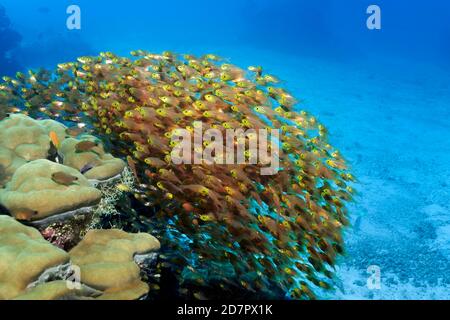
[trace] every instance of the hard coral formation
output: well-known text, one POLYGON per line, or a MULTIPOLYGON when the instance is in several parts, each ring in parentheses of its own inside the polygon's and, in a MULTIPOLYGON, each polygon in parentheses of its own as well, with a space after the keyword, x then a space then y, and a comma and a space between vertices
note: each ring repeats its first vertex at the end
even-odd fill
POLYGON ((50 134, 53 133, 59 145, 60 144, 58 152, 64 161, 64 165, 77 169, 79 171, 83 169, 86 178, 96 180, 106 180, 120 175, 126 165, 122 159, 115 158, 110 154, 105 152, 103 145, 97 138, 91 135, 80 135, 76 138, 69 136, 70 130, 62 124, 56 121, 46 119, 42 120, 36 120, 25 115, 21 114, 12 114, 0 123, 0 164, 4 169, 6 177, 4 179, 10 178, 17 168, 29 161, 40 159, 47 159, 51 154, 51 143, 50 134), (98 145, 94 148, 82 152, 76 150, 75 146, 79 143, 84 141, 95 141, 98 145))
MULTIPOLYGON (((101 196, 101 192, 93 186, 92 182, 100 182, 120 176, 125 167, 125 162, 105 152, 103 145, 98 139, 90 135, 81 135, 77 138, 71 137, 69 128, 59 122, 47 119, 37 120, 22 114, 12 114, 0 122, 0 188, 0 204, 19 220, 41 221, 45 218, 57 215, 57 220, 67 215, 92 211, 90 207, 99 203, 101 196), (76 144, 96 140, 96 147, 89 150, 76 150, 76 144), (63 165, 45 159, 55 157, 62 157, 63 165)), ((45 219, 49 221, 54 219, 45 219)))
POLYGON ((18 168, 4 189, 0 189, 0 203, 7 208, 14 217, 19 220, 36 221, 41 220, 50 216, 55 216, 59 214, 74 213, 79 210, 91 207, 97 204, 101 198, 101 192, 97 189, 91 186, 88 180, 78 171, 70 167, 43 159, 29 162, 18 168), (52 179, 52 175, 58 172, 62 172, 66 174, 77 178, 76 182, 69 185, 64 185, 56 182, 52 179))
POLYGON ((71 288, 71 287, 67 285, 67 280, 54 280, 56 281, 46 282, 38 285, 28 290, 22 294, 14 298, 14 300, 83 300, 96 298, 102 295, 102 292, 88 287, 82 284, 78 287, 71 288))
POLYGON ((114 157, 110 154, 106 153, 103 146, 96 137, 89 135, 83 135, 78 138, 66 138, 61 144, 60 153, 64 160, 63 164, 81 171, 87 170, 84 174, 86 178, 100 182, 120 176, 125 167, 125 162, 122 160, 114 157), (93 141, 99 144, 93 148, 88 152, 77 152, 76 145, 82 141, 93 141))
POLYGON ((11 217, 5 216, 0 216, 0 300, 5 299, 11 299, 17 296, 26 290, 27 286, 37 279, 46 269, 65 263, 69 261, 69 254, 45 241, 36 229, 22 225, 11 217))
POLYGON ((180 56, 167 52, 160 55, 137 50, 131 59, 104 52, 98 57, 80 57, 77 62, 62 64, 53 73, 48 71, 32 72, 27 76, 21 74, 14 81, 9 79, 0 86, 0 102, 10 110, 17 108, 36 117, 47 117, 73 123, 83 122, 113 148, 113 154, 127 159, 143 189, 135 196, 155 212, 152 222, 163 242, 165 259, 160 267, 175 272, 181 292, 196 292, 228 297, 230 291, 244 296, 282 298, 287 294, 295 298, 312 298, 314 291, 329 287, 334 263, 343 246, 341 232, 347 221, 346 202, 351 200, 353 191, 349 184, 353 179, 340 153, 328 143, 326 129, 312 116, 304 111, 295 111, 296 100, 285 90, 279 86, 276 78, 263 72, 262 67, 249 67, 250 73, 210 55, 199 57, 188 55, 180 56), (260 175, 261 164, 220 165, 207 163, 175 165, 171 160, 171 137, 175 129, 193 130, 196 121, 202 121, 204 129, 215 128, 223 133, 228 129, 280 129, 280 171, 273 175, 260 175))
POLYGON ((104 295, 101 299, 136 299, 144 295, 148 292, 148 285, 140 280, 140 270, 133 258, 135 254, 140 254, 147 253, 158 250, 160 245, 157 239, 146 233, 130 234, 117 229, 110 229, 108 230, 93 230, 89 231, 81 242, 69 252, 72 263, 80 267, 81 275, 81 281, 87 285, 93 288, 104 291, 104 295))
MULTIPOLYGON (((21 114, 13 114, 0 122, 0 164, 4 169, 4 173, 3 180, 0 180, 0 187, 11 178, 14 172, 21 166, 32 160, 43 159, 47 159, 50 146, 49 133, 46 127, 41 124, 40 122, 21 114)), ((57 126, 63 126, 56 122, 49 120, 57 126)), ((49 124, 48 120, 46 123, 49 124)))
POLYGON ((137 299, 148 293, 149 289, 148 285, 140 280, 140 269, 134 261, 134 255, 138 253, 147 253, 157 251, 160 245, 157 239, 148 234, 129 234, 120 230, 91 230, 82 241, 68 253, 47 242, 37 230, 23 225, 11 217, 5 216, 0 216, 0 299, 34 300, 67 299, 115 299, 128 300, 137 299), (73 270, 81 271, 74 274, 73 270))
MULTIPOLYGON (((140 267, 134 261, 134 254, 153 252, 159 250, 159 242, 149 234, 129 234, 120 230, 91 230, 81 240, 94 217, 87 218, 103 208, 92 208, 99 204, 104 194, 101 190, 108 187, 122 193, 132 188, 134 182, 123 161, 106 153, 101 142, 93 136, 76 134, 77 138, 68 137, 68 127, 52 120, 35 120, 25 115, 13 114, 0 122, 0 178, 2 182, 0 190, 1 209, 13 217, 0 215, 0 299, 136 299, 148 293, 149 286, 140 280, 140 267), (69 286, 67 281, 71 276, 70 268, 81 268, 81 276, 76 287, 69 286), (43 225, 47 227, 41 231, 21 224, 18 220, 23 220, 38 226, 43 225), (63 164, 48 160, 53 155, 56 159, 62 157, 63 164), (67 217, 77 213, 84 213, 81 217, 67 217), (79 144, 96 146, 80 149, 79 144), (121 188, 114 183, 113 178, 118 178, 121 188), (73 248, 69 254, 61 249, 73 248), (100 182, 100 189, 95 187, 100 182), (84 168, 89 164, 89 170, 84 168)), ((118 198, 113 197, 107 205, 114 206, 118 198)))

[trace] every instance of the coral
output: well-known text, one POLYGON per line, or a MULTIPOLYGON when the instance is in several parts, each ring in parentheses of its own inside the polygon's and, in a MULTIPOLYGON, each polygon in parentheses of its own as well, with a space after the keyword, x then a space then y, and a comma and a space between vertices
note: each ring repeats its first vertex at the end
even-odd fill
POLYGON ((54 280, 56 281, 47 282, 38 285, 15 297, 14 300, 79 300, 83 299, 84 300, 91 298, 96 298, 102 295, 102 292, 88 287, 84 285, 80 285, 80 288, 70 288, 67 284, 67 280, 54 280))
POLYGON ((6 178, 2 179, 7 181, 18 168, 27 162, 39 159, 46 159, 50 156, 51 142, 49 136, 51 132, 54 132, 60 144, 58 154, 63 157, 63 164, 83 172, 86 178, 100 182, 117 176, 123 171, 125 164, 121 159, 115 158, 110 154, 105 153, 103 145, 96 137, 84 134, 74 138, 68 134, 69 129, 61 123, 51 120, 35 120, 25 115, 19 114, 11 114, 9 117, 0 122, 0 164, 4 169, 6 178), (76 145, 83 141, 94 141, 99 145, 84 152, 80 152, 76 150, 76 145))
POLYGON ((77 134, 78 138, 69 137, 69 128, 53 120, 35 120, 25 115, 12 114, 0 122, 0 176, 2 183, 0 190, 0 208, 14 217, 0 216, 0 299, 136 299, 147 294, 149 286, 140 280, 140 267, 148 269, 140 260, 139 265, 133 261, 135 254, 152 254, 159 249, 159 242, 149 234, 129 234, 120 230, 91 230, 82 238, 97 213, 104 216, 106 207, 117 212, 115 208, 116 203, 124 193, 134 191, 134 178, 123 161, 105 153, 102 143, 93 136, 77 134), (67 284, 72 276, 71 270, 78 267, 82 269, 81 277, 73 288, 67 284), (14 219, 26 221, 38 227, 43 226, 40 233, 37 229, 24 226, 14 219), (47 160, 53 151, 55 159, 62 158, 64 164, 47 160), (80 173, 88 163, 90 170, 80 173), (61 249, 70 250, 69 254, 61 249), (95 208, 100 202, 104 204, 95 208), (80 144, 86 147, 79 149, 80 144))
POLYGON ((103 183, 99 186, 99 188, 102 194, 102 198, 92 215, 92 220, 88 229, 102 228, 105 219, 110 221, 110 226, 119 228, 122 227, 111 224, 111 216, 118 216, 120 214, 116 207, 119 203, 123 202, 125 195, 136 191, 135 187, 135 179, 132 173, 128 167, 125 167, 121 175, 119 180, 115 180, 111 182, 103 183))
MULTIPOLYGON (((80 57, 76 62, 61 64, 54 72, 44 71, 6 80, 0 87, 0 102, 10 111, 16 108, 35 117, 46 117, 67 123, 82 123, 111 148, 113 156, 127 158, 141 189, 135 195, 142 203, 140 213, 150 215, 150 228, 155 230, 163 243, 164 258, 159 267, 167 274, 175 274, 181 294, 188 292, 215 297, 227 296, 232 292, 241 297, 283 298, 288 295, 294 298, 313 298, 315 291, 329 287, 336 257, 343 252, 342 231, 347 222, 346 203, 352 199, 353 190, 350 185, 353 179, 340 153, 328 143, 326 130, 315 117, 304 111, 297 111, 296 100, 284 89, 278 86, 278 80, 258 67, 249 67, 249 73, 212 55, 197 57, 190 55, 179 56, 171 53, 153 54, 143 51, 132 52, 133 58, 122 58, 108 52, 96 57, 80 57), (228 129, 279 129, 282 135, 274 142, 281 147, 279 171, 272 175, 261 175, 262 165, 250 163, 230 165, 204 163, 175 165, 170 156, 175 145, 170 140, 176 129, 194 130, 197 121, 201 121, 205 129, 213 128, 223 133, 228 129)), ((253 141, 250 135, 243 140, 248 144, 253 141)))
POLYGON ((30 227, 24 226, 12 218, 7 216, 0 216, 0 299, 10 299, 16 297, 26 289, 28 285, 34 281, 47 269, 70 261, 67 253, 44 240, 38 231, 30 227))
POLYGON ((70 138, 65 139, 62 143, 59 151, 63 158, 63 164, 75 168, 80 171, 84 168, 88 166, 93 168, 84 173, 85 177, 91 180, 99 181, 99 182, 119 176, 125 168, 125 163, 121 159, 115 158, 110 154, 104 152, 104 148, 101 143, 96 137, 88 135, 83 135, 78 138, 80 139, 70 138), (94 141, 100 144, 89 151, 89 152, 77 153, 75 146, 82 141, 94 141))
MULTIPOLYGON (((12 114, 0 122, 0 188, 0 203, 13 215, 18 219, 45 222, 54 221, 55 219, 43 219, 51 216, 58 215, 57 219, 66 219, 69 214, 84 213, 100 201, 101 193, 95 186, 108 180, 119 178, 125 166, 125 162, 105 152, 103 144, 94 136, 75 133, 76 139, 70 135, 74 129, 68 128, 59 122, 47 119, 37 120, 22 114, 12 114), (52 175, 61 173, 76 180, 72 183, 65 184, 64 181, 54 181, 52 175), (84 150, 77 150, 76 146, 87 141, 95 141, 95 148, 84 150), (52 158, 62 158, 63 164, 47 161, 52 158)), ((68 233, 67 237, 58 237, 55 243, 62 245, 71 240, 68 233)))
MULTIPOLYGON (((0 187, 11 178, 12 174, 21 166, 30 161, 40 159, 47 159, 50 146, 47 128, 37 121, 24 115, 16 114, 12 114, 7 118, 0 122, 0 165, 3 165, 4 175, 3 180, 0 180, 0 187)), ((55 122, 47 119, 46 124, 49 125, 51 123, 58 127, 63 126, 55 122)))
POLYGON ((40 224, 36 226, 41 233, 44 238, 51 243, 56 246, 67 251, 74 247, 78 243, 80 242, 87 229, 91 222, 92 218, 92 212, 89 212, 89 214, 83 215, 75 215, 71 217, 65 217, 60 221, 54 222, 49 225, 40 223, 40 224))
MULTIPOLYGON (((85 238, 74 248, 68 253, 47 242, 36 229, 23 225, 11 217, 7 216, 0 216, 0 299, 36 300, 65 299, 124 299, 128 300, 137 299, 146 294, 149 290, 148 285, 140 280, 140 268, 135 260, 135 254, 154 254, 160 247, 158 240, 150 235, 141 233, 131 234, 116 229, 104 230, 93 230, 87 233, 85 238), (73 274, 78 267, 80 272, 73 274), (73 284, 68 286, 68 281, 73 284)), ((136 260, 142 260, 141 256, 136 256, 136 260)))
POLYGON ((59 214, 73 213, 96 205, 101 200, 101 192, 97 189, 91 186, 87 179, 78 171, 72 168, 44 159, 32 161, 18 168, 4 189, 0 189, 0 203, 9 210, 14 217, 20 220, 38 221, 51 216, 55 216, 59 214), (68 185, 63 185, 52 180, 52 174, 61 172, 77 178, 75 183, 68 185))
POLYGON ((160 245, 157 239, 146 233, 132 234, 127 234, 126 232, 116 229, 110 229, 108 230, 93 230, 89 231, 81 242, 69 252, 71 258, 72 264, 77 265, 81 271, 81 281, 85 284, 91 287, 106 292, 102 299, 136 299, 142 296, 148 292, 148 286, 140 280, 140 272, 139 268, 133 259, 135 254, 139 254, 148 253, 159 249, 160 245))
POLYGON ((41 232, 42 236, 48 241, 54 245, 62 249, 64 249, 64 248, 69 241, 73 238, 73 234, 70 229, 68 231, 65 227, 67 226, 64 224, 57 224, 57 226, 61 226, 61 231, 57 230, 57 228, 53 225, 48 226, 42 231, 41 232))

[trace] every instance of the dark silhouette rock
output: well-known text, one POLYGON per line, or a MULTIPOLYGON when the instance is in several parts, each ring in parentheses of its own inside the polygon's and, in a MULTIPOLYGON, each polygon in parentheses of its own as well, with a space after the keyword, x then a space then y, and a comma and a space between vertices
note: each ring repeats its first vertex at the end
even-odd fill
POLYGON ((19 33, 12 29, 11 30, 10 21, 6 14, 6 11, 4 7, 0 6, 0 74, 5 75, 13 73, 19 69, 19 65, 15 58, 10 54, 11 50, 12 50, 19 46, 22 39, 22 37, 19 33))

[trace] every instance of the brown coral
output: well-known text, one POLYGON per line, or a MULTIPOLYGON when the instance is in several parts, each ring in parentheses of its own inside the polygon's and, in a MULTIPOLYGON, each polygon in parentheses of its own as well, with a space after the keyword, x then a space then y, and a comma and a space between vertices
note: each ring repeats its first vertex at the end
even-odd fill
POLYGON ((0 300, 14 298, 20 294, 46 270, 69 261, 69 256, 67 253, 44 240, 38 231, 30 227, 26 227, 8 216, 0 216, 0 300))
POLYGON ((13 114, 0 122, 0 164, 3 168, 3 183, 0 179, 0 187, 11 178, 12 174, 21 166, 30 161, 40 159, 46 159, 50 148, 50 141, 48 137, 48 132, 45 127, 33 119, 20 114, 13 114))
POLYGON ((106 153, 102 144, 95 137, 88 135, 82 135, 78 139, 72 138, 67 138, 62 143, 59 151, 63 158, 63 164, 76 169, 79 171, 85 171, 83 173, 86 178, 90 180, 94 180, 97 182, 102 182, 119 176, 123 171, 125 167, 124 161, 114 157, 110 154, 106 153), (75 146, 82 141, 96 141, 99 145, 86 152, 77 152, 75 146))
POLYGON ((47 242, 36 229, 22 225, 11 217, 5 216, 0 216, 0 300, 7 299, 30 300, 73 299, 130 300, 137 299, 148 293, 149 289, 148 285, 140 280, 140 269, 134 261, 135 254, 146 254, 157 251, 160 245, 157 239, 148 234, 130 234, 120 230, 93 230, 87 233, 86 237, 74 248, 68 253, 47 242))
POLYGON ((101 198, 101 192, 97 189, 91 186, 87 179, 79 172, 75 169, 47 160, 42 159, 35 160, 23 165, 16 170, 11 180, 4 189, 0 189, 0 203, 9 210, 14 217, 20 220, 37 221, 53 216, 73 212, 77 210, 89 208, 97 204, 101 198), (52 180, 52 174, 62 172, 77 178, 76 183, 65 185, 56 182, 52 180))
POLYGON ((140 280, 140 271, 133 259, 135 254, 143 254, 158 250, 160 245, 157 239, 146 233, 133 234, 129 234, 123 231, 115 229, 109 230, 92 230, 88 232, 83 240, 74 248, 69 252, 72 264, 76 265, 80 267, 81 275, 81 281, 85 284, 91 287, 106 292, 100 299, 136 299, 142 296, 148 292, 148 286, 140 280))

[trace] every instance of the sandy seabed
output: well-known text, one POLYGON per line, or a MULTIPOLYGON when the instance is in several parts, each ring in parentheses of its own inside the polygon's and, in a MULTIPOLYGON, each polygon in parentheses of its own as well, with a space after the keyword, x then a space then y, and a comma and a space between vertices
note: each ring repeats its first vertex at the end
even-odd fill
POLYGON ((352 227, 347 230, 345 237, 347 252, 340 260, 337 270, 337 289, 321 298, 330 299, 450 299, 450 97, 450 67, 440 67, 430 62, 410 62, 403 60, 383 60, 378 58, 360 62, 349 60, 341 62, 309 57, 279 56, 273 53, 252 52, 241 52, 237 58, 231 54, 234 63, 243 66, 257 62, 286 82, 285 86, 297 97, 304 99, 301 107, 313 113, 329 129, 331 144, 338 147, 351 164, 353 171, 360 181, 356 187, 358 193, 350 209, 352 227), (380 271, 380 289, 369 289, 367 282, 370 276, 367 270, 368 266, 378 266, 380 271))

